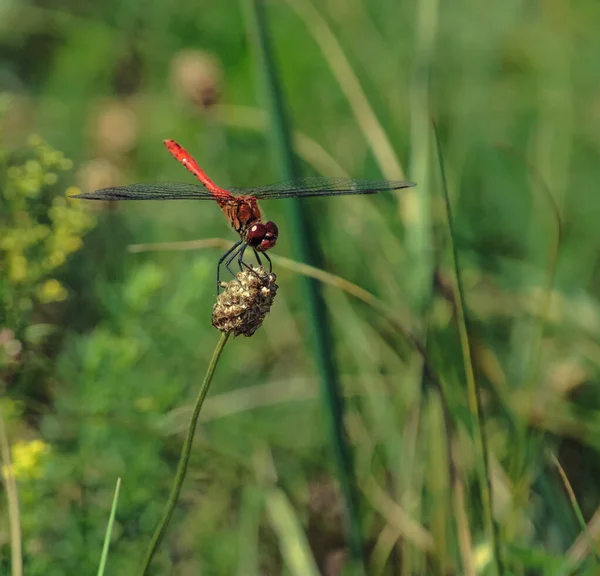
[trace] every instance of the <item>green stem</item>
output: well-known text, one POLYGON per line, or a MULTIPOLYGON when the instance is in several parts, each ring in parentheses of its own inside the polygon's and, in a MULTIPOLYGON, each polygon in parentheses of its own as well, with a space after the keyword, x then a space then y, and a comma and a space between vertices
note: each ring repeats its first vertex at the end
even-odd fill
POLYGON ((473 438, 476 451, 477 463, 485 529, 492 545, 493 557, 492 561, 496 576, 504 575, 504 568, 502 563, 498 529, 493 519, 492 502, 492 490, 489 472, 489 459, 486 432, 482 415, 482 406, 480 392, 474 373, 470 343, 468 319, 464 303, 465 299, 458 254, 455 242, 454 219, 452 208, 448 192, 445 169, 437 126, 433 123, 433 128, 437 150, 443 192, 448 224, 449 238, 451 249, 451 258, 456 280, 456 292, 455 297, 456 315, 467 385, 467 395, 473 428, 473 438))
POLYGON ((225 345, 229 337, 228 333, 223 333, 216 347, 209 365, 203 382, 195 402, 194 408, 183 447, 181 453, 175 478, 165 510, 149 545, 140 574, 144 576, 147 572, 153 557, 165 534, 179 497, 186 473, 195 432, 200 411, 205 399, 218 362, 225 345))
POLYGON ((117 480, 113 501, 110 513, 108 525, 106 530, 102 553, 97 576, 103 576, 105 571, 110 543, 115 518, 121 483, 121 479, 120 476, 117 480))

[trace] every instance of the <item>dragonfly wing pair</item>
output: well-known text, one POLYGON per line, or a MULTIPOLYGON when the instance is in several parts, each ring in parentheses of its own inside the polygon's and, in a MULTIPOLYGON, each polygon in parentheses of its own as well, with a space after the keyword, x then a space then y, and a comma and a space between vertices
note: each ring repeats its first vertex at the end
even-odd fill
MULTIPOLYGON (((340 178, 311 177, 259 187, 243 188, 232 187, 226 190, 234 195, 252 196, 259 200, 280 199, 294 197, 309 197, 374 194, 379 192, 396 190, 414 186, 414 182, 340 178)), ((84 193, 72 196, 76 198, 96 200, 160 200, 175 199, 215 200, 219 198, 226 198, 226 194, 217 194, 198 184, 163 182, 159 183, 142 183, 103 189, 94 192, 84 193)))

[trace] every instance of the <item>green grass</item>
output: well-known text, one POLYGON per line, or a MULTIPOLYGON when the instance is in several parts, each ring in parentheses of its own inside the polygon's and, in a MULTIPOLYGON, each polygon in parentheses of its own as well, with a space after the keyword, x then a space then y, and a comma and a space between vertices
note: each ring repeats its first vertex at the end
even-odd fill
MULTIPOLYGON (((274 308, 254 337, 229 341, 219 364, 219 382, 203 406, 178 504, 152 564, 152 573, 273 574, 318 572, 350 556, 342 494, 321 387, 320 358, 312 349, 315 320, 301 285, 304 273, 318 280, 330 321, 331 347, 324 359, 336 367, 357 495, 356 518, 368 575, 502 574, 520 576, 596 573, 599 530, 600 402, 596 384, 600 370, 599 237, 597 233, 600 130, 597 86, 600 12, 596 2, 474 3, 291 0, 264 4, 278 77, 273 86, 285 99, 295 163, 303 174, 414 179, 419 185, 407 193, 304 201, 311 237, 323 256, 316 269, 275 256, 298 259, 296 232, 285 202, 263 202, 265 215, 278 223, 281 235, 273 254, 279 289, 274 308)), ((25 352, 9 360, 0 336, 1 409, 9 442, 41 437, 50 447, 39 477, 16 477, 9 494, 19 502, 19 539, 3 511, 0 574, 11 574, 11 550, 22 547, 24 575, 96 572, 116 477, 124 479, 105 573, 135 574, 167 501, 193 402, 217 338, 210 321, 219 242, 194 250, 128 250, 133 245, 233 237, 217 207, 205 202, 124 203, 100 212, 97 226, 55 275, 70 292, 65 302, 2 313, 0 329, 25 316, 35 326, 56 326, 45 340, 30 338, 30 325, 15 335, 25 352)), ((91 6, 75 1, 27 5, 12 0, 0 20, 0 84, 12 93, 1 127, 0 179, 6 166, 22 164, 24 138, 35 132, 74 161, 80 182, 90 181, 93 168, 122 181, 191 181, 189 174, 168 155, 160 141, 173 137, 192 152, 209 175, 222 185, 260 185, 280 179, 282 142, 274 147, 273 111, 266 107, 245 14, 239 2, 110 3, 91 6), (219 61, 221 77, 202 67, 194 85, 202 97, 217 95, 217 106, 202 109, 174 76, 173 57, 182 49, 203 49, 219 61)), ((0 270, 0 290, 19 291, 0 270)), ((0 232, 6 206, 0 186, 0 232)))
POLYGON ((115 489, 109 520, 106 531, 101 557, 97 574, 99 576, 103 576, 105 572, 107 563, 111 537, 115 519, 121 482, 122 480, 118 477, 115 489))

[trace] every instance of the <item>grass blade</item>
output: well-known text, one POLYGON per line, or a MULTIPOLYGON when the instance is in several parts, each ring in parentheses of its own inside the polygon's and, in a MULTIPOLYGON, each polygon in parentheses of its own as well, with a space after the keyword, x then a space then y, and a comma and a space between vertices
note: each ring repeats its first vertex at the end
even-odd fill
POLYGON ((105 570, 113 527, 115 518, 121 483, 121 478, 119 477, 116 484, 113 500, 106 532, 99 566, 97 574, 99 576, 103 576, 105 570))
POLYGON ((495 566, 495 573, 500 576, 504 573, 500 555, 500 546, 496 527, 493 519, 491 485, 488 456, 487 440, 481 413, 481 401, 479 389, 474 374, 465 306, 464 293, 461 273, 455 240, 454 219, 447 187, 444 164, 437 126, 433 125, 447 218, 451 258, 456 280, 454 287, 455 289, 454 300, 465 373, 467 384, 467 398, 472 422, 473 438, 477 463, 479 489, 481 494, 485 532, 488 539, 492 546, 493 559, 491 564, 495 566))
MULTIPOLYGON (((561 477, 561 479, 566 490, 574 512, 577 519, 582 529, 582 534, 586 537, 589 548, 592 552, 592 557, 597 570, 598 559, 599 555, 594 540, 591 535, 576 497, 570 482, 563 468, 555 454, 551 453, 551 458, 561 477)), ((561 570, 561 574, 568 574, 573 568, 570 557, 566 564, 566 570, 561 570)))
POLYGON ((268 516, 280 542, 280 547, 287 567, 293 576, 318 576, 319 572, 311 552, 310 547, 301 525, 287 496, 280 488, 271 488, 266 492, 265 501, 268 516))
POLYGON ((405 229, 405 241, 411 268, 411 273, 408 279, 410 297, 415 310, 424 311, 430 308, 432 296, 432 278, 434 266, 432 239, 430 171, 431 165, 430 94, 430 79, 438 22, 438 0, 423 0, 416 5, 415 36, 415 52, 410 89, 411 129, 411 157, 409 171, 412 177, 418 184, 418 189, 410 189, 400 196, 401 213, 404 217, 405 229))
POLYGON ((5 426, 4 421, 0 416, 0 439, 3 467, 3 477, 6 489, 8 504, 8 517, 10 537, 11 563, 11 576, 22 576, 23 570, 21 527, 18 496, 17 485, 12 466, 10 449, 5 426))
POLYGON ((254 451, 253 456, 253 462, 256 476, 263 491, 264 502, 268 518, 279 541, 279 546, 286 566, 291 576, 318 576, 320 572, 303 529, 301 522, 285 492, 277 484, 277 473, 269 447, 265 445, 258 445, 254 451))
POLYGON ((324 57, 337 81, 348 102, 383 175, 390 180, 404 179, 404 172, 386 132, 383 128, 370 104, 368 99, 342 48, 325 20, 314 6, 307 0, 287 0, 288 4, 305 23, 309 32, 318 44, 324 57))
POLYGON ((229 337, 228 333, 223 332, 213 354, 212 358, 197 396, 184 444, 182 450, 174 482, 162 517, 153 536, 144 559, 141 571, 142 576, 146 574, 150 566, 153 557, 165 534, 179 497, 186 473, 196 428, 200 411, 205 399, 217 365, 229 337))
MULTIPOLYGON (((349 175, 329 152, 319 143, 302 132, 294 131, 292 135, 293 145, 296 153, 319 173, 325 176, 348 177, 349 175)), ((264 110, 249 106, 221 104, 215 107, 221 125, 233 128, 251 130, 266 133, 269 127, 269 119, 267 114, 264 110)))

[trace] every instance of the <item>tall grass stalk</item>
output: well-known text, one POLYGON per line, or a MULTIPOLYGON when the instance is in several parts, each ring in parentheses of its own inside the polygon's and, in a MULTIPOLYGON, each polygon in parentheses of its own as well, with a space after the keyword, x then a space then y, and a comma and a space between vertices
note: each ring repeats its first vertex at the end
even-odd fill
POLYGON ((3 418, 0 415, 0 446, 4 471, 3 478, 4 479, 8 503, 8 518, 10 538, 11 562, 11 576, 22 576, 23 572, 22 544, 20 516, 17 485, 11 462, 11 456, 9 443, 3 418))
MULTIPOLYGON (((538 321, 535 332, 531 335, 532 347, 529 366, 525 378, 524 387, 534 399, 540 375, 542 360, 543 345, 553 297, 559 256, 563 238, 563 224, 560 208, 552 190, 540 170, 524 157, 520 151, 511 146, 504 145, 500 148, 524 163, 529 172, 538 185, 531 188, 539 194, 549 212, 554 234, 548 249, 548 257, 546 283, 540 302, 537 317, 538 321)), ((537 454, 542 447, 543 431, 534 429, 526 421, 520 420, 515 422, 515 441, 517 446, 524 446, 528 444, 532 447, 529 451, 537 454)), ((532 463, 526 456, 512 459, 510 467, 510 473, 513 478, 521 478, 521 494, 526 494, 535 477, 533 473, 527 474, 527 469, 536 465, 535 459, 532 463)), ((516 526, 516 518, 520 510, 520 503, 517 499, 516 505, 512 506, 510 516, 504 526, 516 526)), ((505 527, 503 537, 509 541, 512 536, 505 527)))
MULTIPOLYGON (((292 136, 294 152, 319 173, 326 176, 347 177, 347 173, 337 161, 323 146, 303 132, 293 130, 292 136)), ((216 108, 219 120, 223 125, 232 128, 252 130, 265 134, 269 127, 269 116, 264 110, 249 106, 220 104, 216 108)))
MULTIPOLYGON (((555 454, 551 453, 551 459, 558 471, 567 493, 576 517, 582 529, 582 533, 587 539, 596 572, 598 571, 598 559, 600 556, 593 538, 591 535, 578 502, 571 484, 563 468, 555 454)), ((566 564, 569 571, 565 571, 561 570, 560 574, 567 573, 574 568, 569 560, 566 564)))
POLYGON ((162 517, 156 529, 149 546, 140 571, 142 576, 146 574, 150 566, 153 557, 163 539, 179 497, 186 473, 199 415, 210 386, 216 367, 229 337, 229 333, 222 333, 220 339, 217 344, 195 402, 187 433, 181 453, 177 470, 171 492, 162 517))
MULTIPOLYGON (((344 412, 343 399, 340 390, 338 370, 334 360, 334 350, 328 313, 318 282, 307 277, 302 284, 309 314, 311 333, 310 340, 320 373, 328 427, 347 520, 348 544, 352 570, 364 571, 361 534, 355 499, 356 491, 351 453, 343 422, 344 412)), ((294 178, 300 174, 292 147, 291 136, 283 95, 270 43, 263 3, 259 0, 249 0, 246 2, 252 42, 255 47, 266 106, 270 116, 273 137, 271 141, 273 154, 282 178, 294 178)), ((317 245, 309 240, 314 237, 310 229, 309 218, 302 203, 297 199, 288 199, 286 205, 294 252, 301 261, 318 265, 320 258, 317 245)))
POLYGON ((410 287, 410 297, 415 309, 421 311, 427 310, 430 306, 432 295, 433 254, 431 236, 431 196, 429 183, 431 151, 430 108, 429 86, 438 22, 438 0, 424 0, 416 4, 415 39, 415 56, 410 87, 411 131, 411 150, 410 175, 418 184, 418 188, 405 190, 401 197, 401 206, 406 228, 405 240, 411 268, 411 274, 408 280, 410 287))
POLYGON ((107 528, 105 533, 105 537, 100 561, 97 576, 103 576, 105 571, 110 543, 116 512, 117 506, 121 483, 121 479, 120 476, 117 480, 107 528))
POLYGON ((590 521, 586 525, 585 531, 580 534, 567 552, 566 568, 564 573, 572 573, 575 567, 579 565, 584 559, 587 554, 591 552, 590 539, 593 541, 597 539, 600 533, 600 506, 596 510, 590 521))
POLYGON ((304 22, 308 30, 319 46, 324 57, 349 104, 382 173, 388 180, 404 179, 404 172, 388 136, 382 125, 379 121, 350 63, 337 39, 325 20, 309 0, 286 0, 288 4, 304 22))
POLYGON ((486 433, 481 412, 481 403, 480 392, 474 374, 470 344, 468 322, 465 307, 464 289, 455 240, 454 223, 454 217, 448 191, 442 150, 437 127, 434 122, 433 127, 445 205, 448 227, 451 259, 456 281, 454 287, 455 291, 454 298, 456 309, 456 314, 467 386, 467 397, 472 423, 472 431, 478 475, 478 482, 481 495, 485 533, 491 545, 493 555, 492 562, 496 574, 500 576, 504 574, 501 559, 499 536, 493 517, 491 480, 489 474, 489 462, 486 433))

